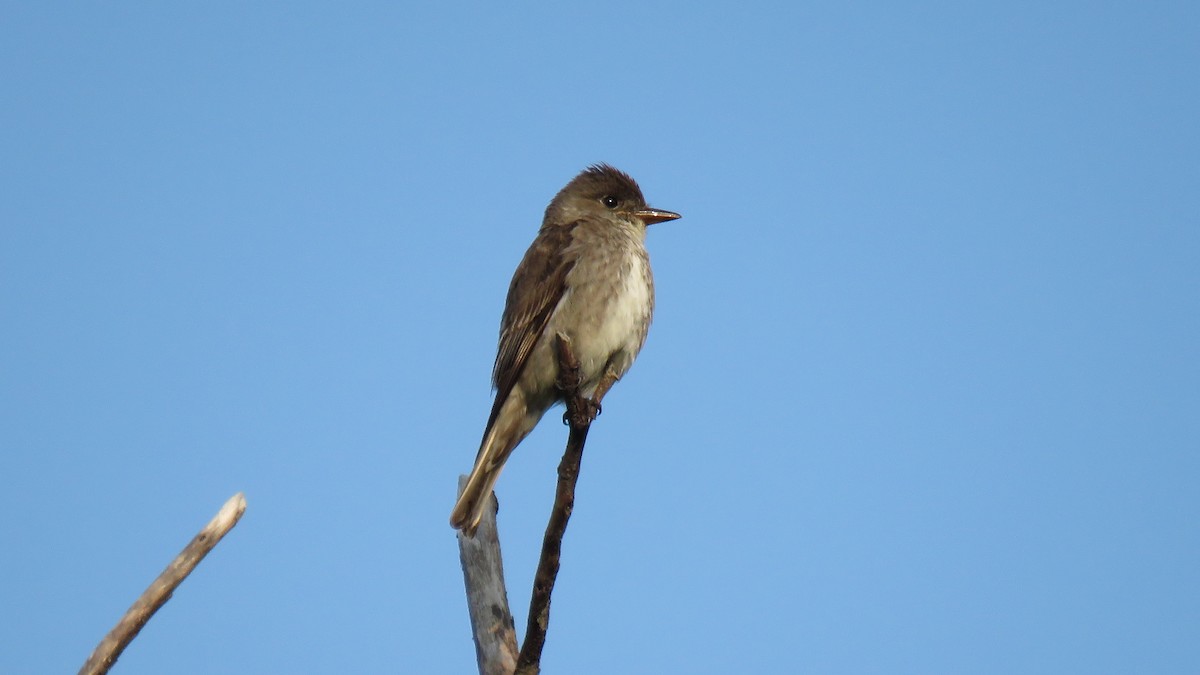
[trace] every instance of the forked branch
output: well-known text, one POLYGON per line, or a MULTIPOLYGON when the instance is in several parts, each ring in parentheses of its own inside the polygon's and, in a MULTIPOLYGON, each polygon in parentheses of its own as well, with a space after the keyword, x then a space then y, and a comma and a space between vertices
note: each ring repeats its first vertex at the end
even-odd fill
MULTIPOLYGON (((566 449, 559 465, 555 500, 546 530, 531 597, 529 614, 523 645, 515 660, 515 675, 534 675, 540 672, 540 660, 548 629, 550 600, 560 566, 562 540, 574 505, 574 494, 587 433, 599 407, 580 394, 580 365, 571 348, 569 339, 558 333, 555 344, 559 367, 558 388, 568 407, 564 419, 570 428, 566 449)), ((469 538, 459 533, 458 537, 480 675, 507 675, 514 672, 515 637, 512 618, 505 591, 499 541, 496 531, 495 510, 487 509, 474 537, 469 538)))

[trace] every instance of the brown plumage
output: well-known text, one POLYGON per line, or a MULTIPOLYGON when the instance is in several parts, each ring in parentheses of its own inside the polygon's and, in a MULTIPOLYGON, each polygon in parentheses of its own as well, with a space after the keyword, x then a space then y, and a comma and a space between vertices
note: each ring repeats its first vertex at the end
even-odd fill
POLYGON ((653 281, 644 242, 646 225, 680 217, 676 213, 648 208, 639 187, 631 177, 607 165, 595 165, 582 172, 557 194, 546 210, 541 229, 513 275, 502 319, 498 352, 493 373, 496 395, 472 473, 450 517, 451 525, 472 536, 506 459, 551 406, 562 399, 555 385, 558 369, 552 342, 559 332, 570 340, 581 365, 582 393, 597 400, 630 368, 645 340, 654 309, 653 281))

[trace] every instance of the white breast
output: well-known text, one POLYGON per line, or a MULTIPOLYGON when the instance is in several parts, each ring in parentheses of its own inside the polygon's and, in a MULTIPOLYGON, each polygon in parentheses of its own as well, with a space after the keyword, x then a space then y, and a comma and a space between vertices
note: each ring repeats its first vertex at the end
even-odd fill
POLYGON ((598 352, 619 356, 613 364, 619 376, 623 374, 630 366, 640 350, 645 337, 645 328, 650 320, 653 303, 653 293, 644 257, 631 255, 627 268, 623 269, 621 283, 615 296, 607 306, 606 317, 600 323, 594 341, 598 352))

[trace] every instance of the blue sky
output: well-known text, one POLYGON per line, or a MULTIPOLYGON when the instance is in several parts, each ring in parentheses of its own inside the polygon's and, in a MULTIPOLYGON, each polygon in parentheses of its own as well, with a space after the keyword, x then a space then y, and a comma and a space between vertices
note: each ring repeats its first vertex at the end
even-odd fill
MULTIPOLYGON (((114 673, 473 672, 473 656, 450 513, 457 476, 469 469, 490 404, 489 377, 506 286, 552 195, 583 166, 605 160, 635 175, 651 203, 685 215, 648 233, 659 304, 647 346, 590 434, 543 661, 545 673, 1195 673, 1200 664, 1200 11, 1193 3, 917 3, 527 5, 511 8, 376 3, 9 4, 0 23, 0 378, 0 629, 8 638, 0 673, 72 672, 136 596, 232 493, 245 491, 248 513, 124 654, 114 673)), ((521 626, 566 430, 549 417, 515 454, 497 488, 511 600, 521 626)))

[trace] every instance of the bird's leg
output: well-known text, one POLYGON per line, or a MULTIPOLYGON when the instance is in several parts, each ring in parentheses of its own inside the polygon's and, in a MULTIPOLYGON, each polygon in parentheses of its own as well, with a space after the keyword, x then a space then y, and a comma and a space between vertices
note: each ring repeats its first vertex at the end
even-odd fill
POLYGON ((609 364, 599 381, 591 399, 588 401, 589 407, 593 409, 592 419, 600 415, 602 411, 601 401, 604 396, 619 378, 619 377, 609 364))
MULTIPOLYGON (((619 378, 615 371, 610 366, 606 366, 605 372, 601 377, 590 399, 577 394, 576 406, 578 410, 578 417, 575 421, 577 426, 584 426, 595 420, 602 413, 602 398, 619 378)), ((563 416, 564 424, 571 425, 571 413, 570 408, 563 416)))
POLYGON ((601 403, 602 398, 620 377, 610 364, 606 364, 604 373, 600 378, 591 398, 584 397, 580 392, 581 377, 579 364, 570 347, 570 339, 560 332, 556 337, 557 354, 559 361, 559 372, 556 382, 556 386, 566 402, 568 410, 563 415, 563 424, 579 427, 585 427, 598 417, 602 410, 601 403))
POLYGON ((563 416, 564 424, 571 426, 587 426, 598 417, 601 411, 601 407, 599 401, 594 397, 590 399, 579 394, 575 401, 575 407, 577 411, 577 416, 573 414, 570 405, 563 416))
MULTIPOLYGON (((611 366, 607 366, 596 387, 591 398, 586 398, 581 395, 577 395, 576 406, 579 415, 575 421, 577 426, 583 426, 595 420, 602 412, 601 399, 619 378, 611 366)), ((563 423, 570 426, 572 415, 570 409, 563 416, 563 423)))
POLYGON ((590 401, 581 395, 580 390, 581 381, 580 364, 571 349, 571 339, 564 334, 557 333, 556 347, 559 369, 556 386, 567 405, 567 410, 563 415, 563 424, 575 427, 586 427, 594 417, 590 401))

